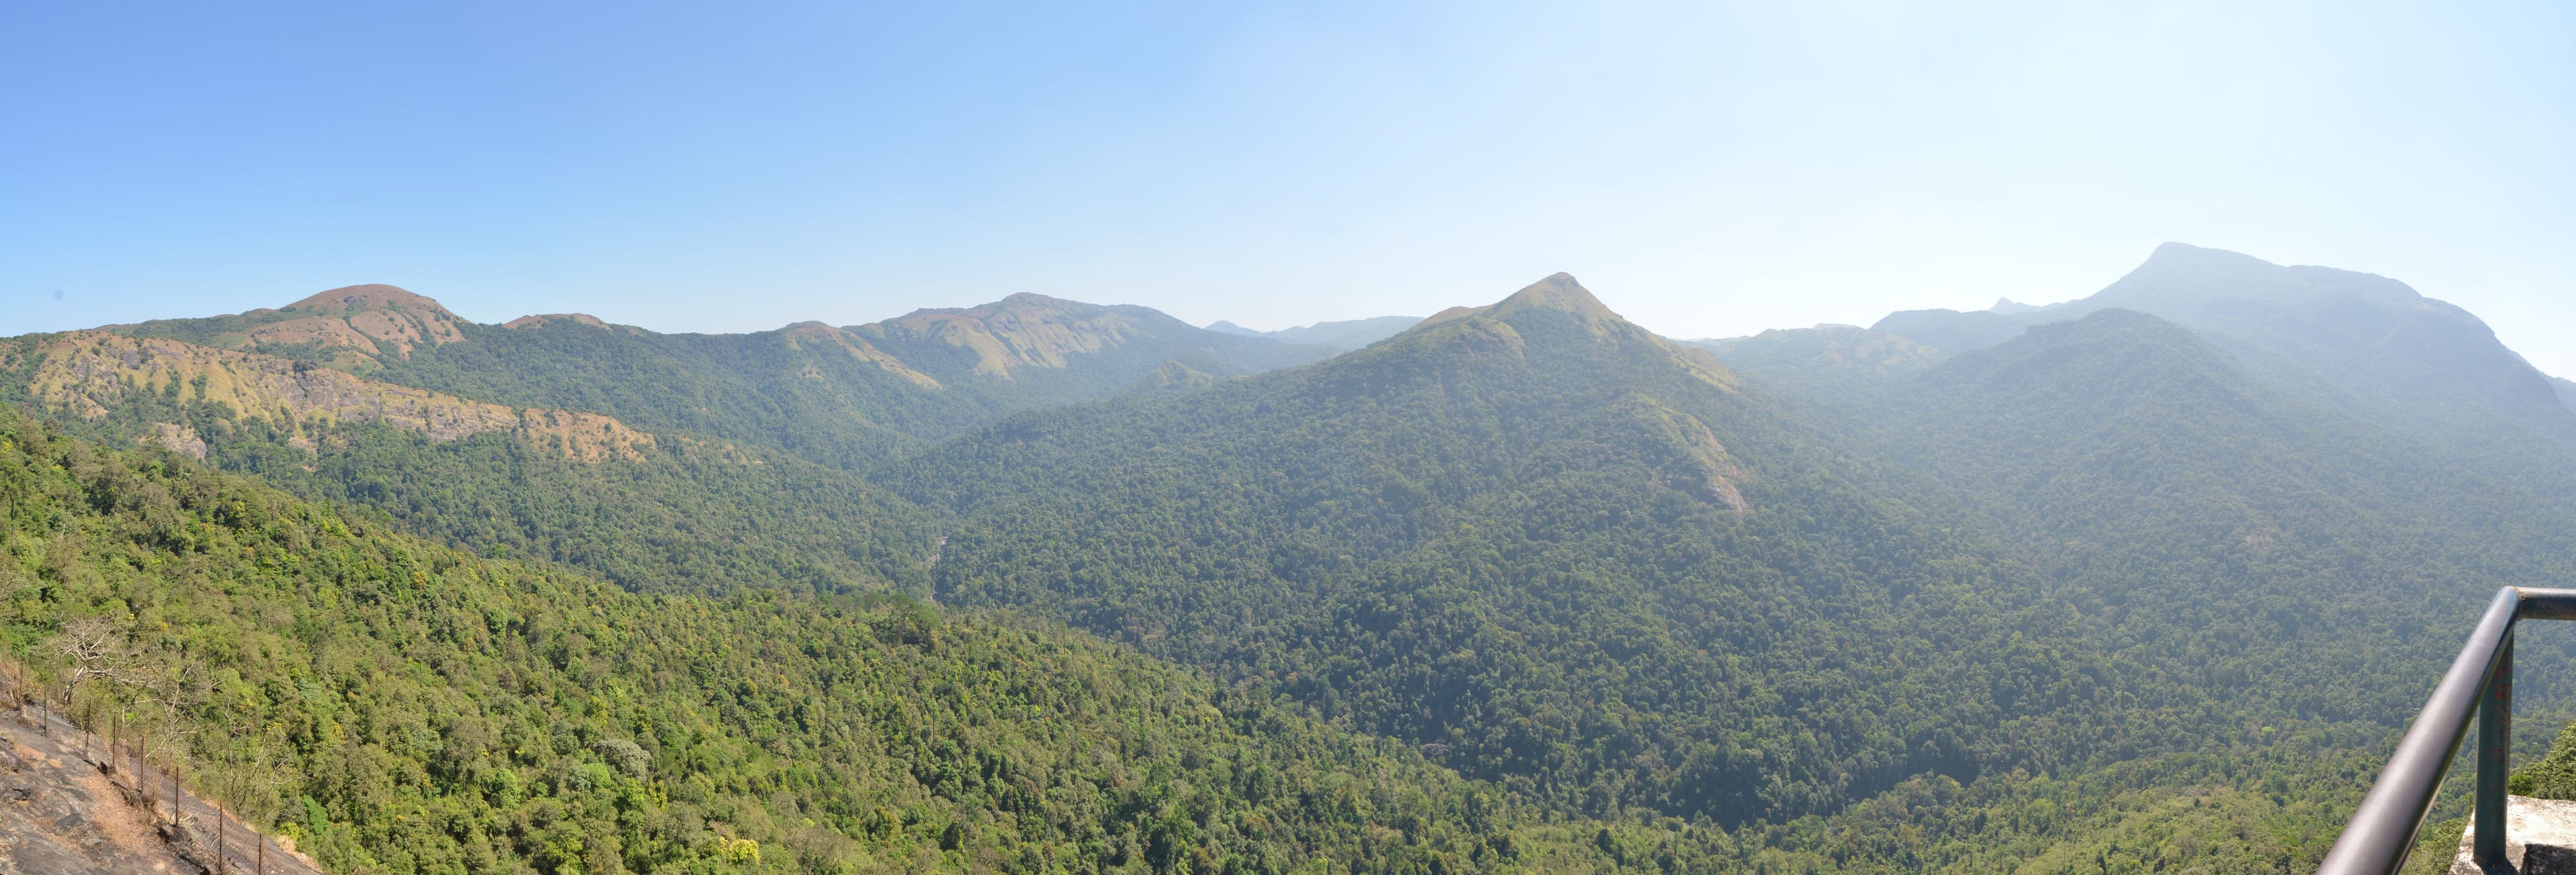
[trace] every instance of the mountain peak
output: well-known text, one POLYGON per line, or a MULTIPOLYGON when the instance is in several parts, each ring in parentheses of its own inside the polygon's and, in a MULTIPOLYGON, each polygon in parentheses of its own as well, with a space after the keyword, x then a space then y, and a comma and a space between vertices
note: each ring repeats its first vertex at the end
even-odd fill
POLYGON ((2255 257, 2231 251, 2169 241, 2159 245, 2136 271, 2210 273, 2236 273, 2278 268, 2279 266, 2255 257))
POLYGON ((2159 305, 2201 305, 2216 301, 2253 300, 2274 302, 2311 301, 2340 296, 2354 296, 2386 305, 2413 306, 2422 302, 2422 296, 2401 282, 2376 275, 2324 267, 2278 265, 2259 258, 2230 251, 2170 242, 2160 245, 2144 263, 2084 302, 2093 306, 2120 306, 2156 312, 2159 305))
POLYGON ((1521 289, 1498 303, 1482 307, 1455 307, 1434 314, 1396 336, 1419 339, 1473 337, 1497 342, 1520 353, 1531 336, 1554 336, 1581 345, 1598 344, 1610 347, 1649 350, 1704 381, 1731 390, 1736 384, 1735 376, 1704 349, 1676 344, 1630 322, 1605 306, 1570 274, 1559 272, 1521 289), (1563 316, 1573 317, 1569 326, 1563 316))
POLYGON ((610 325, 596 316, 584 313, 556 313, 554 314, 530 314, 502 323, 505 328, 518 329, 542 326, 553 322, 560 321, 602 329, 610 329, 610 325))
POLYGON ((1493 308, 1497 316, 1525 310, 1551 310, 1570 313, 1589 319, 1621 320, 1619 316, 1605 306, 1569 273, 1558 272, 1526 287, 1505 299, 1493 308))
POLYGON ((383 284, 361 284, 330 289, 292 303, 281 309, 302 315, 347 316, 362 312, 386 310, 454 320, 455 316, 434 299, 395 286, 383 284))
POLYGON ((1574 315, 1586 323, 1628 324, 1624 319, 1604 305, 1568 273, 1558 272, 1526 287, 1497 303, 1483 307, 1453 307, 1435 314, 1414 326, 1414 331, 1472 316, 1480 316, 1506 320, 1515 315, 1536 312, 1556 312, 1574 315))
POLYGON ((1027 292, 1010 294, 999 301, 969 310, 1000 313, 1021 312, 1035 312, 1052 313, 1101 309, 1099 305, 1027 292))

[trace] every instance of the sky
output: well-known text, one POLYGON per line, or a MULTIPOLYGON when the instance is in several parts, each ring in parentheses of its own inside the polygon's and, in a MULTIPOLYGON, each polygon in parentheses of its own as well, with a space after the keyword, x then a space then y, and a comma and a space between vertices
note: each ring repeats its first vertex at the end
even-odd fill
POLYGON ((2569 3, 1332 3, 548 3, 544 2, 0 4, 0 335, 277 306, 328 287, 381 281, 429 295, 478 322, 573 310, 662 331, 748 331, 814 318, 843 325, 1031 292, 1266 328, 1485 303, 1563 269, 1631 319, 1672 337, 1719 337, 1826 322, 1868 324, 1891 310, 2078 298, 2107 285, 2167 240, 2383 274, 2472 310, 2545 371, 2576 376, 2576 9, 2569 3))

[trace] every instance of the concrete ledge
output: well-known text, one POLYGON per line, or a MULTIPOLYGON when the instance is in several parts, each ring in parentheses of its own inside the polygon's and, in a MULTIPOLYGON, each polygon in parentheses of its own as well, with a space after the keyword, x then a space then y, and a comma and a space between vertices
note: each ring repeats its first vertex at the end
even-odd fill
POLYGON ((2482 869, 2471 860, 2474 824, 2465 830, 2450 871, 2455 875, 2576 875, 2576 801, 2509 796, 2507 810, 2507 856, 2512 866, 2490 872, 2482 869), (2542 847, 2536 854, 2530 850, 2535 844, 2542 847))

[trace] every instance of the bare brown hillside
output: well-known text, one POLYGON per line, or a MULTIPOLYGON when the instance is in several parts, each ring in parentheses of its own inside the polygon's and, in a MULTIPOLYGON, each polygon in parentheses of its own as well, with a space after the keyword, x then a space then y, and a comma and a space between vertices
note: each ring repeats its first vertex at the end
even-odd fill
MULTIPOLYGON (((639 460, 653 437, 606 415, 542 408, 522 409, 355 377, 343 372, 263 354, 218 349, 165 338, 128 336, 101 331, 79 331, 62 334, 27 351, 0 354, 0 358, 39 356, 29 394, 42 405, 87 419, 102 417, 131 390, 169 393, 230 406, 237 416, 268 419, 298 434, 290 441, 310 449, 309 430, 329 425, 379 422, 443 441, 490 433, 517 433, 580 461, 639 460)), ((203 457, 206 444, 190 428, 174 423, 160 426, 157 440, 175 451, 203 457)))

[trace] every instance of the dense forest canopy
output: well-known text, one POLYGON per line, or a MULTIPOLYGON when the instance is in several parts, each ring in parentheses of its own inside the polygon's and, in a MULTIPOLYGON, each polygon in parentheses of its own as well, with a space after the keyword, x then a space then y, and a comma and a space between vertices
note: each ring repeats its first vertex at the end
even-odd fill
POLYGON ((638 596, 564 572, 441 549, 166 455, 105 452, 0 411, 0 497, 7 500, 0 579, 17 656, 66 677, 75 664, 46 645, 69 635, 105 636, 115 657, 96 680, 66 691, 66 711, 120 710, 149 737, 178 738, 207 792, 289 835, 334 870, 403 872, 820 870, 1137 871, 1438 871, 1600 855, 1585 844, 1550 850, 1543 829, 1515 839, 1519 817, 1508 796, 1464 782, 1402 745, 1334 730, 1258 694, 1228 689, 1080 635, 1010 618, 947 614, 899 597, 832 598, 752 588, 724 598, 638 596))
MULTIPOLYGON (((1192 328, 1153 311, 1026 297, 842 328, 810 323, 752 335, 660 335, 570 313, 479 326, 391 286, 340 288, 277 310, 1 340, 0 488, 6 489, 10 642, 42 676, 66 678, 62 636, 115 634, 143 674, 196 686, 86 684, 71 693, 193 735, 182 753, 216 776, 267 770, 279 780, 225 784, 245 809, 346 871, 1997 871, 2288 871, 2314 863, 2494 586, 2568 584, 2576 554, 2576 412, 2473 316, 2388 279, 2174 245, 2090 299, 1679 344, 1626 321, 1561 273, 1492 305, 1368 323, 1353 352, 1192 328)), ((2576 636, 2537 629, 2522 647, 2527 708, 2564 715, 2576 636)), ((2534 731, 2523 785, 2562 794, 2567 758, 2534 731)))

